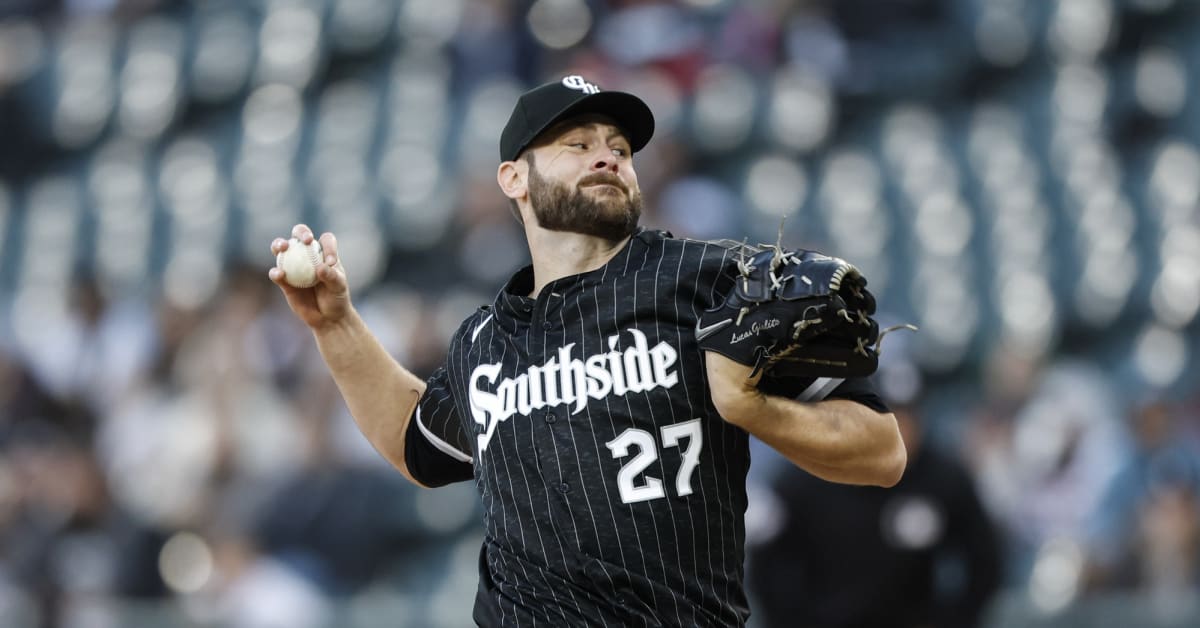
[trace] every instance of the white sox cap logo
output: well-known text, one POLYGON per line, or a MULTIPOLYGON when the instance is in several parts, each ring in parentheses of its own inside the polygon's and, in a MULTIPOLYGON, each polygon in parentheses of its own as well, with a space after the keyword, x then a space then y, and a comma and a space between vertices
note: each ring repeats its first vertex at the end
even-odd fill
POLYGON ((588 81, 579 75, 570 75, 562 78, 562 84, 566 87, 589 94, 599 93, 602 90, 598 86, 588 81))

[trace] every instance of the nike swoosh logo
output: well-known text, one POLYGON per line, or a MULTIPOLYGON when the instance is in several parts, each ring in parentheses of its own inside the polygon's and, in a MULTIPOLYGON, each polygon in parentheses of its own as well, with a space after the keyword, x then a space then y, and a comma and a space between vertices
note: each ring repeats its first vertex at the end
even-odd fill
POLYGON ((474 342, 482 330, 491 320, 493 315, 490 315, 482 321, 474 330, 471 337, 471 342, 474 342))
POLYGON ((701 328, 698 320, 695 332, 696 341, 700 341, 715 333, 721 329, 733 323, 733 318, 729 318, 701 328))

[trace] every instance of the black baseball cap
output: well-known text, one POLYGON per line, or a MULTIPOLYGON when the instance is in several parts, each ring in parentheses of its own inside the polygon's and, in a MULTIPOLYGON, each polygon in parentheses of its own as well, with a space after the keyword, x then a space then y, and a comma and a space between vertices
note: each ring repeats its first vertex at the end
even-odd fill
POLYGON ((569 75, 560 80, 542 85, 522 94, 501 134, 500 153, 502 162, 514 160, 538 135, 557 122, 576 115, 591 113, 601 114, 612 118, 628 139, 632 152, 637 152, 649 142, 654 132, 654 119, 651 110, 640 98, 628 93, 616 91, 604 91, 595 84, 578 75, 569 75))

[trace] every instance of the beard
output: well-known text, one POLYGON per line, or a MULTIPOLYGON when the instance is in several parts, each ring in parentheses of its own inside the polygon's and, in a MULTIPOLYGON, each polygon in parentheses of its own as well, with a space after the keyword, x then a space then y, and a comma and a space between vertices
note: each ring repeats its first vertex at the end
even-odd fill
POLYGON ((563 183, 543 178, 531 160, 529 172, 529 186, 530 200, 537 222, 542 228, 553 231, 571 232, 596 237, 615 242, 634 234, 642 211, 642 200, 640 192, 631 193, 625 184, 615 175, 605 172, 594 173, 585 177, 573 188, 563 183), (585 186, 604 183, 609 184, 621 191, 620 195, 605 192, 594 197, 588 195, 582 190, 585 186))

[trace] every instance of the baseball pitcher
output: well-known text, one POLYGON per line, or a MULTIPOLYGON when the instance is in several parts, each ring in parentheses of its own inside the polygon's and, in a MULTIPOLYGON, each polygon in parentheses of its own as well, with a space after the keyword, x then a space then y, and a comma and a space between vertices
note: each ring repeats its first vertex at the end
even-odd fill
MULTIPOLYGON (((581 76, 570 76, 523 93, 501 135, 497 182, 526 232, 533 264, 516 272, 494 299, 464 320, 450 342, 444 366, 424 382, 389 356, 353 309, 334 234, 321 234, 315 287, 293 288, 280 266, 269 271, 297 316, 307 324, 360 429, 381 454, 411 481, 426 488, 473 480, 482 501, 486 534, 479 561, 480 581, 472 618, 481 626, 742 626, 750 615, 743 586, 743 549, 750 434, 812 474, 834 482, 891 486, 899 480, 907 458, 895 420, 865 378, 875 370, 879 331, 872 316, 876 306, 861 274, 845 261, 808 251, 681 239, 638 226, 642 203, 633 156, 650 141, 655 123, 648 105, 632 94, 604 90, 581 76)), ((307 246, 315 234, 298 224, 290 235, 307 246)), ((276 255, 295 245, 281 237, 270 245, 276 255)))

